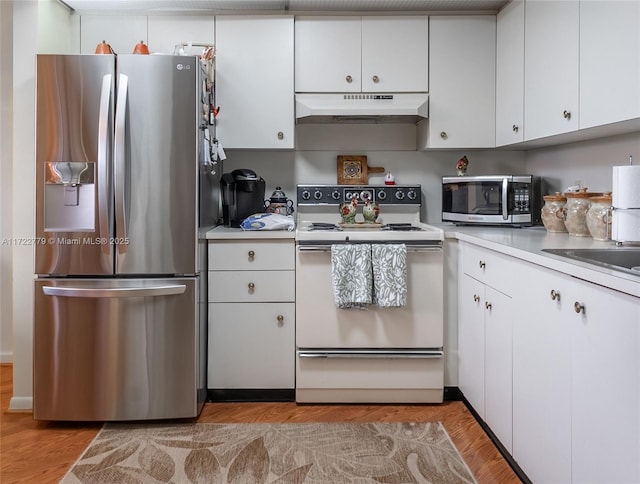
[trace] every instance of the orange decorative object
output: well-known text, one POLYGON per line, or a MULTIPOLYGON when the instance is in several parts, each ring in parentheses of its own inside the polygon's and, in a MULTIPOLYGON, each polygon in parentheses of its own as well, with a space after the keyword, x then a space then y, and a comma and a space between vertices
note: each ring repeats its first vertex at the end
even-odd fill
POLYGON ((133 54, 149 55, 149 50, 147 45, 142 40, 137 44, 134 46, 133 54))
POLYGON ((95 54, 115 54, 115 53, 109 44, 104 40, 96 46, 95 54))

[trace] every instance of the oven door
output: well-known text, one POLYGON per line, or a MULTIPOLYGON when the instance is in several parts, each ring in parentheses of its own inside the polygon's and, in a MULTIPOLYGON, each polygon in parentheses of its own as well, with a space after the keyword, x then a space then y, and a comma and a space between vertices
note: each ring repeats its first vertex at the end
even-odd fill
POLYGON ((443 345, 443 250, 441 246, 407 245, 408 276, 408 301, 406 307, 392 308, 380 308, 373 306, 365 310, 349 309, 337 309, 334 303, 331 270, 331 244, 308 246, 298 244, 296 254, 296 344, 299 349, 327 348, 338 349, 368 348, 373 349, 441 349, 443 345))

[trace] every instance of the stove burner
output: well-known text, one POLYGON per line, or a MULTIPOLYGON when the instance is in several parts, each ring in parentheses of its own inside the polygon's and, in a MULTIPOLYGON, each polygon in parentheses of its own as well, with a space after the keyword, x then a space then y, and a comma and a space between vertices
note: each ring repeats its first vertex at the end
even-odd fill
POLYGON ((337 224, 328 223, 314 222, 316 223, 311 223, 309 226, 309 231, 340 231, 343 229, 336 225, 337 224))
POLYGON ((423 231, 424 229, 418 226, 413 225, 409 223, 391 223, 383 226, 380 230, 397 231, 423 231))

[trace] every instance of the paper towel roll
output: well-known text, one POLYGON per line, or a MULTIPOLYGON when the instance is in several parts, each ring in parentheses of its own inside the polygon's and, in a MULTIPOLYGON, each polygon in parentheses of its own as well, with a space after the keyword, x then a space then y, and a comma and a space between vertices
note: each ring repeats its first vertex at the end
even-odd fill
POLYGON ((612 205, 617 208, 640 208, 640 165, 628 165, 624 166, 613 166, 612 193, 612 205))
POLYGON ((612 228, 612 239, 619 242, 640 242, 640 210, 617 210, 613 209, 612 228))

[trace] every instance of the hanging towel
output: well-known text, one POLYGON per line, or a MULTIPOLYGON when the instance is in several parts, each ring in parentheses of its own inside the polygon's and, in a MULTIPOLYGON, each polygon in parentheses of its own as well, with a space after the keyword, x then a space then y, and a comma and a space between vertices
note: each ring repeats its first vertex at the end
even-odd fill
POLYGON ((336 307, 344 309, 352 308, 363 309, 372 302, 372 291, 373 287, 372 274, 371 244, 332 244, 331 249, 331 263, 334 300, 336 307))
POLYGON ((407 252, 405 244, 374 244, 372 247, 372 263, 374 287, 373 296, 373 303, 381 307, 404 307, 407 303, 407 252))

